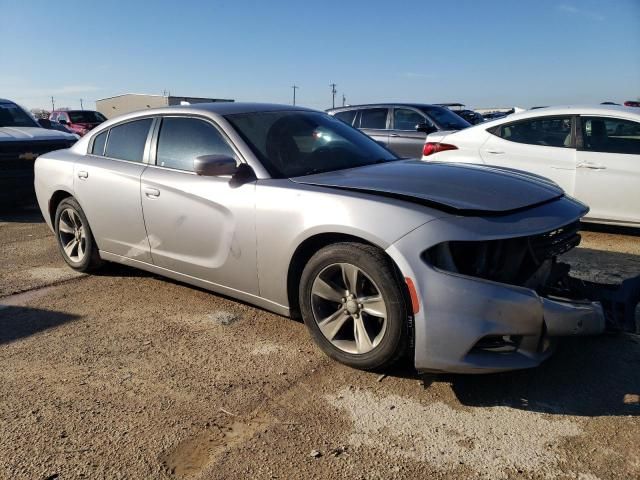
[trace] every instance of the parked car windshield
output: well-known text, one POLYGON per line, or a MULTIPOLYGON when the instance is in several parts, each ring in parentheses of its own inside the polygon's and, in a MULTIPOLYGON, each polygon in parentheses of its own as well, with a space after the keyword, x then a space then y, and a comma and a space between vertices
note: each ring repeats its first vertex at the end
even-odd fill
POLYGON ((33 118, 17 105, 12 103, 0 103, 0 127, 40 127, 33 118))
POLYGON ((259 112, 229 115, 225 117, 244 139, 272 176, 278 178, 285 178, 350 168, 397 160, 397 156, 358 130, 331 116, 318 112, 292 111, 276 111, 274 112, 259 112))
POLYGON ((106 117, 98 112, 94 111, 69 111, 68 113, 71 123, 101 123, 106 121, 106 117))
POLYGON ((435 106, 421 107, 419 108, 430 118, 431 118, 438 127, 443 130, 460 130, 471 126, 471 124, 447 108, 435 106))

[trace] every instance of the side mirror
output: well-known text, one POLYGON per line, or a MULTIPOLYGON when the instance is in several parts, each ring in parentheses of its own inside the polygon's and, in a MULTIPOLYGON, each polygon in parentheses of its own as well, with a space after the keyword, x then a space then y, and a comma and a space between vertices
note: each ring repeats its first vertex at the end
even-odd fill
POLYGON ((59 119, 56 121, 61 124, 66 126, 69 123, 64 119, 59 119))
POLYGON ((420 123, 415 126, 416 131, 424 133, 429 134, 433 133, 437 131, 437 128, 432 124, 424 123, 420 123))
POLYGON ((197 157, 196 158, 193 163, 194 171, 197 175, 206 176, 218 176, 233 175, 238 171, 238 167, 235 158, 225 155, 205 155, 197 157))
POLYGON ((51 121, 48 119, 38 118, 40 119, 37 119, 38 124, 43 128, 47 129, 51 129, 52 128, 51 121))

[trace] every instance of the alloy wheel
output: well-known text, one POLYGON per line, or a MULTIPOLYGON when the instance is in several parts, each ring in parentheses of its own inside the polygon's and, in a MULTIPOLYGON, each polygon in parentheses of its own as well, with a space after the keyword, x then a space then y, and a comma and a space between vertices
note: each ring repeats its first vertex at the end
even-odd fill
POLYGON ((335 263, 324 268, 313 281, 311 292, 311 303, 314 319, 325 338, 338 349, 351 354, 365 354, 374 349, 384 337, 387 326, 387 308, 380 289, 370 277, 360 268, 349 263, 335 263))
POLYGON ((79 214, 73 208, 67 208, 59 215, 58 228, 59 239, 65 254, 73 263, 81 263, 87 254, 87 240, 85 227, 79 214))

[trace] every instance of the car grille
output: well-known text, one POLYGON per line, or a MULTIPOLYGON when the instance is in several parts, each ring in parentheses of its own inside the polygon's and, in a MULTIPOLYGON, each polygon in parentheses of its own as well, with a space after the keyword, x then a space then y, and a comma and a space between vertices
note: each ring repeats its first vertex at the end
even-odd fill
POLYGON ((40 141, 0 142, 0 174, 5 174, 10 171, 19 171, 33 169, 34 157, 56 150, 69 148, 75 142, 66 140, 56 140, 54 141, 40 141), (21 159, 21 155, 28 155, 21 159))

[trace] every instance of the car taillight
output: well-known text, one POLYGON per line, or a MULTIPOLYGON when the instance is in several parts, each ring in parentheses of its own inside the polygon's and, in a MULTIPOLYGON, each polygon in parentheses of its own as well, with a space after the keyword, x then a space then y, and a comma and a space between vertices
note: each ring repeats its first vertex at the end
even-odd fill
POLYGON ((450 150, 454 150, 459 149, 454 145, 444 143, 430 142, 426 142, 423 148, 423 156, 428 156, 440 152, 450 150))

